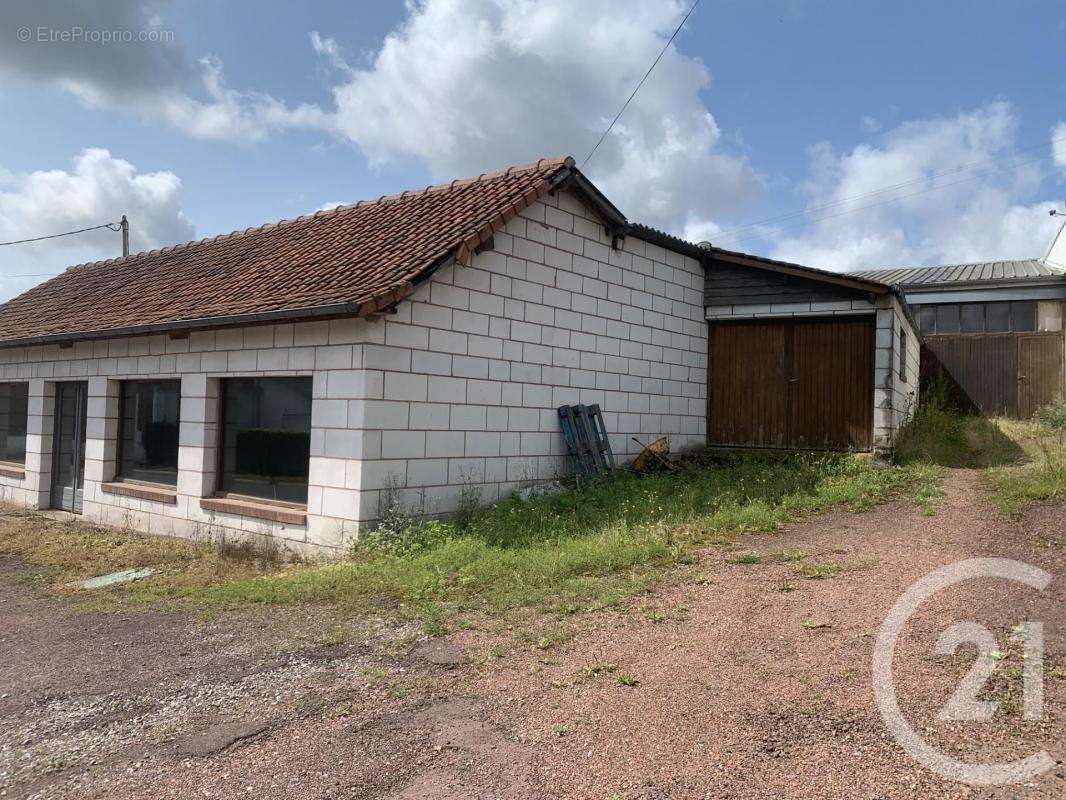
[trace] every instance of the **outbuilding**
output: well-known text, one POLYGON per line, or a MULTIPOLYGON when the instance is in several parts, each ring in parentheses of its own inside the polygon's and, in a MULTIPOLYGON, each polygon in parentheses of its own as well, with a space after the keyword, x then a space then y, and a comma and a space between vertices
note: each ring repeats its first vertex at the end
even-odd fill
POLYGON ((1028 419, 1066 390, 1066 223, 1059 230, 1043 258, 1036 258, 856 272, 853 277, 896 283, 904 292, 926 340, 923 371, 930 378, 943 368, 965 404, 989 415, 1028 419))
POLYGON ((917 335, 889 286, 693 245, 630 222, 568 159, 552 159, 160 250, 74 267, 0 307, 0 495, 33 508, 61 508, 100 522, 154 533, 192 537, 270 535, 296 550, 338 552, 390 502, 419 514, 449 513, 471 491, 490 503, 522 486, 563 474, 567 464, 556 408, 571 403, 599 404, 615 450, 623 462, 659 436, 668 436, 674 451, 708 444, 774 447, 887 448, 915 397, 917 335), (772 293, 739 292, 745 279, 778 285, 772 293))

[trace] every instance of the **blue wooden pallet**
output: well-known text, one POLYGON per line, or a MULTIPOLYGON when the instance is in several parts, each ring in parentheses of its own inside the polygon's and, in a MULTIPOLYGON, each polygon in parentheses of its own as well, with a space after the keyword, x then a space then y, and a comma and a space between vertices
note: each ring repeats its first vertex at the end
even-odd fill
POLYGON ((580 483, 608 475, 615 467, 615 461, 600 408, 597 404, 588 405, 560 406, 557 410, 564 439, 566 443, 571 464, 580 483))

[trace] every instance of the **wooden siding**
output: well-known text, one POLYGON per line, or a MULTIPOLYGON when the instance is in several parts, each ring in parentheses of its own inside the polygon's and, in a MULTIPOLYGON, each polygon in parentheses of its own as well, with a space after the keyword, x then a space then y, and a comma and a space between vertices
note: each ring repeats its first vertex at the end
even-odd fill
POLYGON ((776 448, 829 449, 869 449, 872 445, 874 324, 871 317, 712 323, 709 339, 708 439, 711 445, 776 448))
POLYGON ((728 263, 712 259, 708 265, 705 277, 705 305, 710 306, 735 305, 761 305, 797 302, 828 302, 846 300, 865 299, 868 295, 862 291, 811 280, 728 263))
POLYGON ((937 365, 942 366, 969 403, 984 415, 1029 419, 1040 408, 1053 400, 1057 393, 1063 390, 1063 335, 1059 333, 1020 333, 1022 334, 938 335, 926 337, 926 347, 936 362, 933 369, 923 368, 924 375, 935 374, 937 365))

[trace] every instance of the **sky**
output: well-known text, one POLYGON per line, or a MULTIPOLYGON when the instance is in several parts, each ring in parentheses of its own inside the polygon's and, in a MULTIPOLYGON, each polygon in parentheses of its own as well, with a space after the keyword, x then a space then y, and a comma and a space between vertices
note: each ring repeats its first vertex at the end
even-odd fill
MULTIPOLYGON (((690 0, 419 0, 405 2, 142 0, 5 0, 0 18, 0 242, 64 232, 129 217, 133 251, 165 246, 313 212, 319 209, 568 153, 631 220, 696 240, 836 271, 1041 256, 1060 220, 1047 212, 1066 208, 1066 6, 1059 0, 896 2, 808 0, 702 0, 591 160, 589 152, 692 5, 690 0)), ((104 229, 36 243, 0 247, 0 300, 12 297, 70 265, 121 254, 119 234, 104 229)))

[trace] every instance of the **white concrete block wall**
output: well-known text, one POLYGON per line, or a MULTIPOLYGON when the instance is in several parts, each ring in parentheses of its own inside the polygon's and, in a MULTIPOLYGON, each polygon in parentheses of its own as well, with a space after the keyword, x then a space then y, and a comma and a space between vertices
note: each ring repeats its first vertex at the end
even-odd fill
POLYGON ((84 507, 85 519, 148 532, 195 538, 271 535, 295 550, 336 550, 355 529, 359 506, 360 456, 364 450, 363 433, 349 423, 361 420, 363 398, 376 392, 364 382, 361 337, 374 334, 375 326, 359 320, 346 319, 194 332, 184 339, 172 339, 165 335, 85 342, 65 349, 55 345, 0 350, 0 381, 28 382, 27 452, 23 479, 0 475, 0 499, 38 508, 50 507, 55 384, 66 379, 88 381, 88 401, 84 507), (307 525, 296 526, 200 509, 199 499, 215 494, 220 380, 227 377, 311 376, 313 383, 312 430, 307 525), (115 478, 121 380, 180 378, 182 392, 176 505, 102 492, 100 485, 115 478))
POLYGON ((913 413, 919 400, 920 360, 920 335, 908 318, 896 296, 889 296, 887 302, 883 301, 877 312, 877 320, 875 366, 875 398, 874 447, 878 450, 889 450, 893 447, 896 435, 913 413), (906 332, 905 379, 900 378, 901 353, 899 346, 901 328, 906 332))
POLYGON ((192 537, 270 535, 297 549, 338 551, 364 522, 376 517, 381 489, 396 484, 410 508, 428 513, 453 511, 465 486, 477 487, 484 502, 493 501, 528 481, 550 479, 568 470, 555 408, 564 403, 600 403, 617 458, 623 463, 639 450, 631 435, 647 442, 667 434, 675 451, 703 443, 705 435, 706 353, 702 267, 694 260, 630 237, 617 252, 593 213, 565 192, 534 204, 495 237, 495 249, 476 255, 470 266, 444 268, 390 315, 194 332, 182 339, 161 335, 0 350, 0 380, 29 382, 27 453, 24 478, 0 476, 0 498, 39 508, 50 506, 52 433, 55 383, 64 380, 86 380, 89 386, 84 515, 89 520, 155 533, 192 537), (306 527, 200 509, 200 499, 215 494, 220 381, 226 377, 310 375, 314 383, 306 527), (180 378, 182 395, 176 504, 105 493, 100 485, 115 478, 121 380, 180 378))
POLYGON ((529 482, 551 479, 569 470, 556 410, 562 404, 599 403, 618 461, 629 461, 640 449, 631 436, 648 442, 667 434, 675 451, 705 443, 706 323, 703 317, 703 269, 696 260, 630 237, 615 251, 599 220, 569 193, 533 204, 494 238, 494 249, 475 255, 470 265, 444 268, 381 322, 368 322, 362 374, 377 393, 366 401, 360 426, 366 442, 361 461, 360 518, 367 521, 378 516, 382 490, 397 488, 407 509, 429 514, 454 511, 465 487, 477 491, 482 501, 493 502, 529 482))

